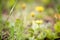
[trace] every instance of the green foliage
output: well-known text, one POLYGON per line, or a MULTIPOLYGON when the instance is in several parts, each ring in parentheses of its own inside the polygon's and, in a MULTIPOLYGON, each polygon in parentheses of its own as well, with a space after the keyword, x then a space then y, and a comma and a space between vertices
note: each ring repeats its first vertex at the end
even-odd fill
POLYGON ((14 33, 14 27, 11 27, 10 30, 10 35, 9 40, 14 40, 14 35, 15 31, 14 33))
POLYGON ((42 0, 42 3, 46 5, 50 4, 52 0, 42 0))
POLYGON ((57 36, 55 35, 57 34, 51 31, 53 30, 49 29, 45 31, 46 36, 44 36, 52 40, 56 38, 57 36))
POLYGON ((2 23, 2 0, 0 2, 0 23, 2 23))
POLYGON ((48 8, 46 11, 46 15, 51 16, 53 16, 54 12, 54 11, 52 8, 48 8))
POLYGON ((60 4, 58 4, 57 7, 58 12, 60 15, 60 4))
POLYGON ((56 32, 60 32, 60 21, 57 21, 55 25, 54 24, 54 28, 56 32))
POLYGON ((39 19, 43 18, 43 15, 37 15, 36 18, 39 19))
MULTIPOLYGON (((31 28, 28 29, 28 34, 26 34, 24 32, 25 31, 25 27, 23 26, 24 24, 23 24, 23 20, 20 19, 16 19, 16 21, 14 22, 14 26, 11 25, 12 22, 10 23, 8 20, 4 21, 2 20, 2 12, 3 11, 2 8, 3 6, 6 7, 7 9, 9 9, 13 7, 13 5, 15 5, 15 2, 17 4, 16 7, 13 13, 15 12, 16 9, 18 10, 19 9, 19 11, 22 11, 19 8, 20 8, 21 6, 20 6, 21 4, 20 5, 18 1, 22 1, 27 3, 30 3, 31 4, 34 3, 34 0, 0 0, 0 40, 1 40, 1 33, 3 28, 9 28, 10 36, 8 37, 8 40, 15 40, 16 39, 16 40, 25 40, 26 39, 26 40, 30 38, 32 39, 32 38, 36 40, 43 40, 46 37, 50 38, 51 40, 53 40, 54 38, 57 38, 57 33, 60 32, 60 20, 59 21, 56 21, 56 24, 54 25, 55 33, 54 32, 53 33, 51 29, 47 29, 45 30, 44 28, 43 30, 39 28, 36 29, 36 30, 34 30, 31 28), (6 6, 4 4, 6 4, 6 6), (27 36, 26 38, 25 36, 27 36), (41 30, 42 30, 42 31, 41 30), (34 37, 34 38, 33 37, 34 37), (35 37, 36 37, 36 38, 35 37), (41 39, 40 39, 41 38, 41 39)), ((36 19, 42 19, 44 17, 44 15, 46 16, 47 14, 48 16, 53 16, 54 13, 54 10, 52 8, 48 8, 46 12, 46 15, 45 14, 43 14, 44 12, 42 14, 39 14, 35 16, 36 17, 36 19)), ((44 4, 47 5, 50 4, 52 2, 52 0, 45 0, 45 1, 42 1, 42 4, 44 4)), ((59 14, 60 13, 60 5, 59 4, 56 4, 56 8, 57 8, 59 14)), ((57 0, 55 0, 55 3, 58 3, 58 1, 57 0)), ((9 14, 10 16, 12 16, 9 14)), ((34 9, 33 10, 34 11, 34 9)), ((54 1, 54 0, 53 0, 54 1)), ((34 4, 35 5, 35 4, 34 4)), ((4 8, 3 8, 4 9, 4 8)), ((29 17, 29 16, 28 16, 29 17)))
POLYGON ((2 22, 2 0, 0 0, 0 40, 1 40, 1 35, 2 25, 3 27, 2 22))
POLYGON ((15 4, 16 0, 8 0, 7 5, 10 9, 14 4, 15 4))
POLYGON ((34 33, 34 30, 31 28, 29 28, 28 32, 30 33, 30 37, 33 37, 34 33))
POLYGON ((21 20, 20 19, 16 19, 15 25, 14 29, 16 33, 16 36, 17 40, 21 40, 25 37, 22 35, 24 35, 23 31, 24 33, 24 28, 21 20))

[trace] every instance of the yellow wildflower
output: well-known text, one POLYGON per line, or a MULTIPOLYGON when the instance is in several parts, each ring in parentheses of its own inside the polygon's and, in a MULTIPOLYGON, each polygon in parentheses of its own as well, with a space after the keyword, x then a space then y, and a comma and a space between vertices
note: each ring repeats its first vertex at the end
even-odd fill
POLYGON ((25 9, 26 8, 26 4, 24 2, 22 5, 22 9, 25 9))
POLYGON ((31 12, 31 16, 34 17, 35 16, 34 12, 31 12))
POLYGON ((38 24, 42 24, 43 22, 43 20, 36 20, 37 25, 38 24))
POLYGON ((42 6, 38 6, 34 9, 39 12, 43 12, 44 11, 44 7, 42 6))

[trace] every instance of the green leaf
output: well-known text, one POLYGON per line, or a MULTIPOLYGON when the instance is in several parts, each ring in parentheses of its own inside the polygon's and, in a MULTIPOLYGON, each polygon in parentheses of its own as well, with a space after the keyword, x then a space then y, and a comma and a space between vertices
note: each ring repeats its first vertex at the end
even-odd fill
POLYGON ((15 34, 14 29, 12 26, 10 29, 10 35, 9 40, 14 40, 14 32, 15 34))
POLYGON ((16 0, 8 0, 7 5, 9 8, 13 6, 15 4, 16 0))

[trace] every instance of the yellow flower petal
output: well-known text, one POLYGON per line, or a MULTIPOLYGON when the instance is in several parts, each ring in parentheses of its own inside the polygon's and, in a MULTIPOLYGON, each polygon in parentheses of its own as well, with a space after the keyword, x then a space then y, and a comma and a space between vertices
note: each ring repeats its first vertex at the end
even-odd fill
POLYGON ((44 11, 44 7, 42 6, 38 6, 34 9, 39 12, 43 12, 44 11))
POLYGON ((43 20, 36 20, 37 25, 38 24, 42 24, 43 22, 43 20))

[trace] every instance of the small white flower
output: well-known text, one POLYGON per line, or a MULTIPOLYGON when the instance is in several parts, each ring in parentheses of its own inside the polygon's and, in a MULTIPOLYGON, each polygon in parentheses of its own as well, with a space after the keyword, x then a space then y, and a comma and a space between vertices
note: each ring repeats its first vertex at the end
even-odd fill
POLYGON ((38 25, 38 24, 35 23, 35 21, 32 21, 32 29, 35 30, 40 27, 38 25))

